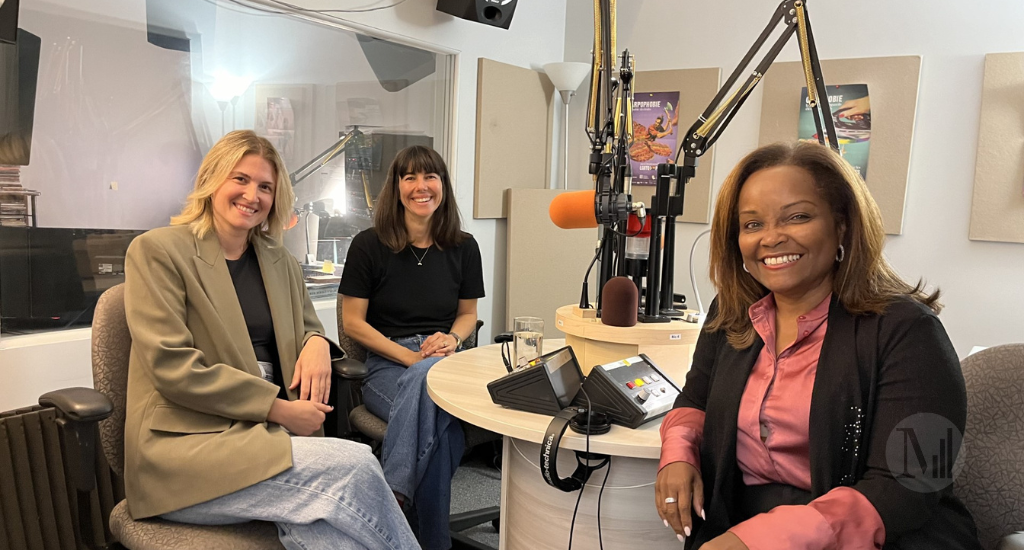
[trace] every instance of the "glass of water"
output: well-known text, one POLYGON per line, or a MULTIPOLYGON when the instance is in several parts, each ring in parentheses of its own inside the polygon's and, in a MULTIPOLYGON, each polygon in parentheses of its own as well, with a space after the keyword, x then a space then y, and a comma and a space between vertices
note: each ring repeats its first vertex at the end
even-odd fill
POLYGON ((543 354, 543 319, 536 317, 515 317, 514 322, 514 341, 515 369, 523 368, 527 363, 543 354))

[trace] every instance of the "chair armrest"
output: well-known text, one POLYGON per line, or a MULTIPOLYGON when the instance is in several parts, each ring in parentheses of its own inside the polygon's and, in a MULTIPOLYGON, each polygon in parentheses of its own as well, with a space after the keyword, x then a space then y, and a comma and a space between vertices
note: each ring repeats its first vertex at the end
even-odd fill
POLYGON ((331 364, 333 372, 341 378, 351 380, 363 380, 367 375, 367 369, 364 363, 351 358, 333 359, 331 364))
POLYGON ((68 419, 75 422, 97 422, 105 419, 110 416, 113 410, 113 404, 107 396, 91 388, 77 387, 79 388, 67 388, 48 392, 39 397, 38 403, 44 407, 52 407, 57 409, 68 419))
POLYGON ((44 407, 53 407, 59 411, 56 421, 61 439, 61 445, 68 468, 69 480, 78 491, 87 492, 92 491, 96 485, 96 445, 98 438, 98 422, 107 418, 112 414, 113 404, 107 396, 93 389, 80 387, 63 389, 44 393, 39 399, 39 404, 44 407))

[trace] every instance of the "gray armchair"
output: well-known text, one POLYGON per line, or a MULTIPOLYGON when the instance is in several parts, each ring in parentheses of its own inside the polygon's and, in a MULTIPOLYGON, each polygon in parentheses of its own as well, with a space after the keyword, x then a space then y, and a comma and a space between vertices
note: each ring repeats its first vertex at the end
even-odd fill
POLYGON ((987 550, 1024 550, 1024 528, 1024 344, 1010 344, 989 348, 965 358, 962 362, 968 397, 968 414, 962 448, 963 468, 955 482, 954 491, 972 513, 982 545, 987 550))

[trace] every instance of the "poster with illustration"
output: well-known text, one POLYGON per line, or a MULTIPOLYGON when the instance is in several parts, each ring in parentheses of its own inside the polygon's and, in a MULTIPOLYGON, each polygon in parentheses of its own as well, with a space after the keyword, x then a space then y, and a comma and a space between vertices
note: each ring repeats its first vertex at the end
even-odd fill
POLYGON ((267 97, 266 137, 279 151, 286 164, 290 164, 294 162, 295 134, 295 113, 290 99, 283 97, 267 97))
MULTIPOLYGON (((843 85, 827 86, 828 100, 836 130, 841 155, 866 179, 870 146, 871 126, 871 115, 868 88, 866 84, 843 85)), ((801 101, 802 109, 799 120, 799 139, 817 142, 818 138, 814 123, 813 114, 808 105, 807 87, 803 87, 801 101)))
POLYGON ((633 140, 629 145, 629 152, 633 185, 656 185, 657 164, 667 162, 673 162, 677 146, 677 135, 679 92, 635 92, 632 112, 633 122, 633 140))

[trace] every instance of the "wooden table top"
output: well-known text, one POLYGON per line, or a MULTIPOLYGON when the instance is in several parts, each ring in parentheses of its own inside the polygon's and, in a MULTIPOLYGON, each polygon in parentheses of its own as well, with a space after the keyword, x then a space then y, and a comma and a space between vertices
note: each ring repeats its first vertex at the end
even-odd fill
MULTIPOLYGON (((507 374, 501 358, 500 344, 493 344, 463 351, 440 361, 431 368, 427 377, 427 391, 431 398, 443 409, 457 418, 497 433, 540 444, 552 417, 503 407, 493 403, 486 386, 490 382, 507 374)), ((638 458, 658 459, 660 455, 660 418, 633 430, 615 424, 609 433, 590 437, 590 450, 597 453, 638 458)), ((575 450, 586 450, 586 437, 567 429, 559 447, 575 450)), ((547 339, 543 344, 547 353, 565 346, 563 339, 547 339)))

